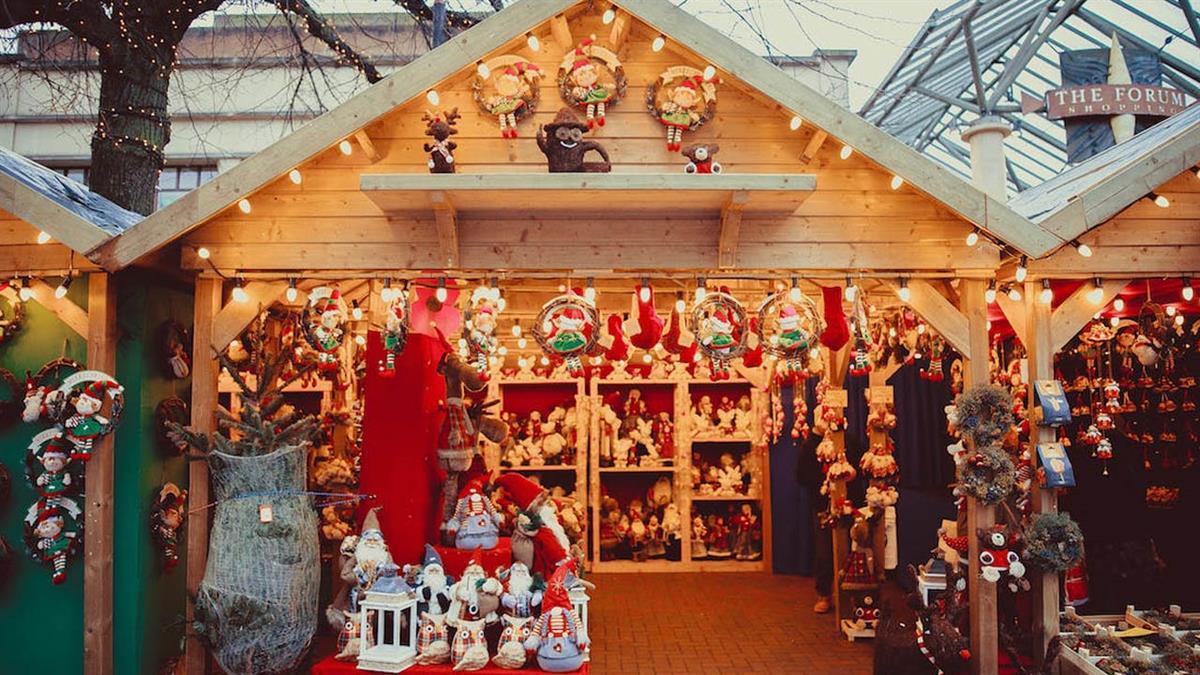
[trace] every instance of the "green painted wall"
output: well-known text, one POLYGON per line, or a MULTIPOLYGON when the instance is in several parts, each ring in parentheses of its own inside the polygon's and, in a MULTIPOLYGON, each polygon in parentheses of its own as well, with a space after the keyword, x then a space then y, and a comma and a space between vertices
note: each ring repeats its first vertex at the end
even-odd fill
MULTIPOLYGON (((37 495, 24 478, 24 457, 30 438, 44 427, 19 422, 0 430, 0 460, 12 474, 12 494, 6 503, 0 503, 0 532, 15 549, 14 558, 0 581, 0 660, 0 674, 33 673, 69 674, 81 672, 83 653, 83 584, 82 557, 73 558, 67 569, 68 579, 63 585, 53 586, 47 568, 29 557, 23 543, 23 520, 26 509, 37 500, 37 495)), ((22 382, 26 370, 37 370, 46 362, 64 355, 83 362, 86 358, 86 340, 64 325, 50 312, 35 301, 26 303, 26 319, 21 331, 0 348, 0 366, 12 371, 22 382)), ((69 297, 81 306, 87 306, 86 277, 72 284, 69 297)))
POLYGON ((154 434, 155 410, 160 401, 173 395, 190 400, 190 380, 167 378, 161 354, 159 327, 170 318, 190 328, 192 320, 192 291, 173 288, 154 275, 135 271, 122 273, 117 279, 119 332, 118 379, 125 386, 128 406, 116 438, 115 550, 114 569, 114 672, 125 674, 155 674, 164 660, 180 653, 186 597, 186 557, 169 574, 163 572, 160 558, 149 534, 150 506, 160 485, 168 480, 187 490, 187 463, 183 458, 165 455, 157 448, 154 434))

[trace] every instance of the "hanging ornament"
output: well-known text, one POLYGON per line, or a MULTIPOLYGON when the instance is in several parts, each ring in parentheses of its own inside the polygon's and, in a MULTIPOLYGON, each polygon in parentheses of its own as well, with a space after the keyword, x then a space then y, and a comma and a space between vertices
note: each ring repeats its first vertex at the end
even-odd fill
POLYGON ((72 445, 71 458, 87 462, 90 458, 95 442, 113 432, 119 420, 124 406, 124 389, 114 378, 100 371, 84 370, 73 374, 65 378, 57 390, 59 394, 53 399, 59 403, 51 407, 50 418, 61 421, 65 439, 72 445))
POLYGON ((62 393, 58 391, 58 387, 66 377, 83 369, 80 363, 64 357, 47 362, 36 374, 27 374, 23 405, 22 420, 27 423, 34 423, 47 418, 52 407, 58 407, 62 393))
POLYGON ((622 64, 614 52, 595 43, 595 35, 580 42, 576 49, 564 55, 559 67, 558 82, 561 98, 567 105, 580 108, 585 114, 588 129, 605 126, 607 108, 618 103, 625 94, 627 84, 622 64))
POLYGON ((304 310, 302 319, 305 337, 309 345, 315 351, 318 370, 327 374, 337 374, 340 369, 340 360, 339 355, 344 339, 347 314, 339 289, 331 287, 319 287, 312 290, 304 310))
POLYGON ((172 396, 161 401, 155 409, 155 435, 157 448, 166 456, 180 456, 186 451, 186 444, 178 443, 171 439, 169 433, 171 424, 186 426, 190 424, 190 410, 187 402, 178 397, 172 396))
POLYGON ((793 380, 804 380, 807 376, 807 363, 811 349, 817 345, 817 339, 825 331, 825 324, 815 303, 796 286, 789 290, 783 290, 769 295, 758 307, 757 331, 766 351, 783 361, 781 374, 793 380))
POLYGON ((940 382, 944 380, 943 359, 945 348, 944 339, 939 335, 933 335, 928 342, 929 360, 926 368, 920 371, 920 378, 932 382, 940 382))
POLYGON ((66 567, 69 559, 77 554, 82 546, 83 512, 75 501, 66 497, 40 500, 28 508, 25 520, 24 537, 28 552, 34 559, 50 566, 52 570, 52 581, 56 586, 66 581, 66 567))
POLYGON ((1094 452, 1094 456, 1101 461, 1103 466, 1102 475, 1108 476, 1108 460, 1112 459, 1113 455, 1113 447, 1110 440, 1103 436, 1096 445, 1094 452))
POLYGON ((152 536, 160 551, 164 572, 169 572, 175 568, 179 562, 178 547, 178 531, 182 526, 186 518, 186 508, 187 490, 181 490, 175 483, 168 482, 161 486, 156 495, 152 505, 150 523, 152 536))
POLYGON ((727 288, 723 287, 719 291, 707 293, 704 298, 694 305, 689 327, 696 336, 699 351, 712 362, 712 380, 730 380, 730 367, 732 360, 740 356, 746 351, 749 334, 746 310, 727 288))
POLYGON ((543 74, 538 66, 517 55, 502 55, 481 63, 472 82, 473 97, 481 111, 497 119, 502 138, 518 138, 517 126, 519 122, 531 116, 536 112, 540 99, 539 81, 543 74))
POLYGON ((392 291, 391 297, 385 309, 385 321, 382 332, 382 337, 385 356, 379 367, 380 376, 386 378, 394 377, 397 356, 402 353, 406 345, 411 319, 409 293, 407 287, 396 291, 392 291))
POLYGON ((855 294, 855 298, 852 305, 852 312, 850 324, 853 346, 849 370, 851 376, 865 376, 872 370, 870 351, 873 343, 866 304, 864 298, 865 293, 860 291, 855 294))
POLYGON ((792 438, 797 439, 802 437, 807 439, 809 432, 809 425, 807 419, 808 409, 804 386, 797 386, 793 388, 793 424, 790 434, 792 438))
POLYGON ((42 498, 48 499, 81 494, 83 479, 80 463, 71 459, 73 445, 64 438, 62 430, 57 427, 53 427, 35 435, 31 441, 26 454, 26 479, 42 498))
POLYGON ((716 86, 719 82, 715 75, 707 79, 702 71, 688 66, 676 66, 666 70, 647 87, 646 104, 650 112, 666 129, 667 150, 675 153, 682 149, 683 130, 694 131, 715 116, 717 100, 716 86))
POLYGON ((179 322, 174 320, 166 320, 160 327, 159 331, 164 369, 168 376, 177 379, 183 379, 189 377, 191 370, 191 356, 189 350, 189 346, 191 342, 190 331, 179 322))
POLYGON ((585 373, 581 357, 591 352, 596 345, 599 316, 595 305, 580 294, 570 290, 564 294, 554 297, 543 306, 533 326, 534 337, 548 358, 563 360, 571 377, 581 377, 585 373))
POLYGON ((465 335, 469 355, 484 382, 489 379, 489 358, 497 349, 498 341, 494 334, 497 323, 497 315, 500 311, 501 301, 498 288, 479 287, 472 293, 470 313, 468 317, 469 321, 464 323, 465 335))

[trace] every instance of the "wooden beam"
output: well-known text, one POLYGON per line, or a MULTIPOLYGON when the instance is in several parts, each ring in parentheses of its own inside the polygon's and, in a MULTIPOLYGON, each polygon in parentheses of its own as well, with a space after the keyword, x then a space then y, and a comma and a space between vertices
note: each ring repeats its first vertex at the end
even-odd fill
POLYGON ((434 191, 429 194, 429 199, 433 207, 438 241, 438 249, 445 268, 456 269, 461 265, 458 222, 456 208, 445 193, 440 191, 434 191))
POLYGON ((551 28, 551 33, 555 41, 563 52, 573 50, 576 46, 575 42, 572 36, 568 22, 564 14, 558 14, 552 18, 550 22, 551 28))
MULTIPOLYGON (((970 341, 968 319, 930 284, 922 280, 914 279, 907 282, 910 295, 909 306, 923 318, 952 346, 967 359, 971 359, 973 354, 973 346, 970 341)), ((898 288, 897 284, 892 284, 893 288, 898 288)))
POLYGON ((53 288, 40 279, 34 279, 31 284, 31 288, 36 292, 36 301, 43 305, 72 330, 81 336, 86 338, 90 330, 90 325, 88 312, 77 305, 67 297, 59 298, 55 296, 53 288))
POLYGON ((807 164, 813 160, 828 137, 828 133, 821 129, 817 129, 805 147, 801 154, 800 161, 803 164, 807 164))
POLYGON ((629 17, 626 13, 615 9, 616 15, 610 33, 608 41, 611 48, 614 53, 618 53, 623 45, 629 32, 631 22, 629 17))
MULTIPOLYGON (((1040 291, 1040 283, 1026 281, 1024 291, 1025 295, 1026 337, 1023 341, 1027 352, 1029 378, 1027 410, 1035 412, 1031 415, 1033 444, 1056 441, 1054 429, 1037 423, 1040 419, 1034 381, 1054 379, 1053 357, 1056 351, 1053 347, 1052 332, 1053 319, 1050 305, 1039 302, 1036 297, 1040 291)), ((1057 572, 1043 572, 1034 568, 1032 577, 1033 637, 1033 655, 1039 664, 1044 661, 1051 639, 1059 632, 1059 577, 1057 572)), ((1057 513, 1056 491, 1039 486, 1036 481, 1032 487, 1032 502, 1035 513, 1057 513)), ((1030 448, 1035 468, 1038 462, 1036 449, 1030 448)))
MULTIPOLYGON (((219 368, 212 342, 214 322, 222 301, 222 280, 218 278, 200 277, 195 282, 193 333, 193 359, 191 393, 191 428, 198 433, 212 433, 216 428, 217 391, 219 368)), ((210 509, 197 509, 189 516, 186 528, 186 571, 188 596, 185 626, 190 626, 194 618, 194 601, 204 574, 207 556, 210 509)), ((208 504, 210 500, 208 464, 204 461, 189 462, 188 488, 190 503, 198 505, 208 504)), ((189 675, 205 675, 207 662, 207 654, 203 644, 192 631, 188 629, 184 656, 185 672, 189 675)))
MULTIPOLYGON (((957 533, 968 538, 968 574, 969 612, 972 660, 971 669, 974 674, 994 675, 997 671, 998 639, 996 585, 982 580, 979 559, 980 543, 976 534, 979 529, 986 529, 995 523, 996 515, 994 507, 981 504, 969 497, 967 504, 966 531, 957 533)), ((977 358, 968 358, 964 368, 964 383, 967 387, 988 382, 988 355, 987 307, 984 295, 986 285, 982 280, 972 279, 962 281, 961 302, 967 326, 971 352, 977 358)))
POLYGON ((365 130, 359 130, 352 135, 372 164, 378 162, 381 157, 369 135, 368 135, 365 130))
POLYGON ((210 338, 212 346, 220 352, 258 316, 273 303, 282 297, 288 285, 284 282, 252 281, 244 285, 244 289, 249 297, 247 302, 232 301, 220 310, 214 319, 210 338))
POLYGON ((1027 336, 1026 318, 1027 314, 1025 303, 1014 301, 1004 292, 997 290, 996 301, 1005 317, 1009 322, 1017 338, 1023 345, 1026 344, 1027 336))
POLYGON ((1060 350, 1089 322, 1096 312, 1106 305, 1122 290, 1129 284, 1128 280, 1104 280, 1101 284, 1103 290, 1101 302, 1093 303, 1086 297, 1095 286, 1091 283, 1085 283, 1055 309, 1050 320, 1050 332, 1051 336, 1050 351, 1055 354, 1060 350))
MULTIPOLYGON (((114 515, 114 437, 111 433, 97 442, 92 458, 86 465, 86 475, 84 551, 84 674, 89 675, 107 675, 113 672, 113 589, 114 515)), ((87 367, 115 376, 116 368, 116 292, 108 273, 89 274, 88 291, 87 367)))
POLYGON ((748 198, 748 194, 742 190, 732 194, 729 201, 722 210, 718 244, 719 253, 718 258, 719 267, 725 270, 736 266, 740 228, 745 204, 748 198))
MULTIPOLYGON (((49 198, 6 173, 0 172, 0 208, 24 221, 35 229, 44 232, 81 255, 109 240, 113 237, 95 224, 49 198)), ((114 212, 124 211, 113 204, 114 212)), ((136 219, 136 214, 128 214, 131 220, 136 219)))

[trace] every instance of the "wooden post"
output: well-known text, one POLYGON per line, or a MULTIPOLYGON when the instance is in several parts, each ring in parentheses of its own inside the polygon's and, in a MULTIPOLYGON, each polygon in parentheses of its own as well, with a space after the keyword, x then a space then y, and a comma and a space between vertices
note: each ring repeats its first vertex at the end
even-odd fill
MULTIPOLYGON (((84 587, 84 672, 88 675, 107 675, 113 672, 113 617, 114 457, 114 440, 111 434, 97 442, 92 458, 86 465, 84 587)), ((91 273, 88 282, 87 368, 115 375, 116 359, 116 306, 115 289, 107 273, 91 273)))
MULTIPOLYGON (((212 432, 215 428, 219 366, 214 356, 212 341, 214 320, 221 307, 222 295, 222 279, 201 277, 196 280, 194 302, 192 388, 191 405, 191 428, 199 433, 212 432)), ((191 675, 200 675, 206 672, 207 654, 204 647, 191 631, 191 623, 194 618, 194 602, 206 565, 210 510, 204 509, 193 512, 189 517, 186 528, 187 562, 187 639, 185 647, 185 672, 191 675)), ((189 462, 189 504, 204 505, 210 502, 208 464, 203 461, 189 462)))
MULTIPOLYGON (((998 634, 996 585, 982 581, 979 560, 980 547, 976 533, 978 529, 987 528, 995 523, 995 508, 977 503, 975 499, 967 498, 967 531, 957 533, 968 538, 968 576, 970 632, 972 659, 972 672, 978 674, 995 674, 998 669, 998 634)), ((964 369, 964 384, 968 387, 978 384, 986 384, 989 380, 987 313, 984 282, 979 279, 962 280, 961 305, 968 322, 968 339, 972 356, 964 369)))
MULTIPOLYGON (((1053 379, 1052 313, 1050 304, 1039 303, 1040 284, 1027 280, 1024 291, 1026 310, 1026 335, 1021 338, 1026 347, 1028 361, 1029 397, 1027 408, 1031 413, 1031 453, 1035 468, 1037 461, 1036 443, 1055 441, 1054 429, 1038 424, 1041 417, 1037 402, 1034 384, 1037 380, 1053 379)), ((1042 664, 1051 639, 1058 632, 1059 592, 1059 578, 1057 572, 1044 572, 1034 569, 1031 577, 1032 587, 1033 620, 1032 635, 1034 641, 1033 654, 1036 661, 1042 664)), ((1042 488, 1035 483, 1031 495, 1033 508, 1036 513, 1050 513, 1058 511, 1055 490, 1042 488)))

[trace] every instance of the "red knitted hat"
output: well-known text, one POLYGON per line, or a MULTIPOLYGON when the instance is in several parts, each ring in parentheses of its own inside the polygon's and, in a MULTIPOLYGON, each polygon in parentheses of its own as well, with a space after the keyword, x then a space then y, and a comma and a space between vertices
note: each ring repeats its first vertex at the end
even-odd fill
POLYGON ((545 491, 542 487, 522 475, 515 473, 506 473, 498 478, 496 482, 499 486, 503 487, 505 491, 513 500, 521 510, 527 510, 545 491))

